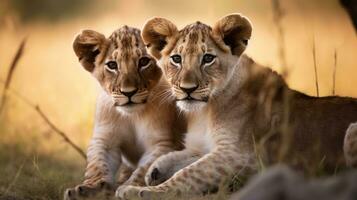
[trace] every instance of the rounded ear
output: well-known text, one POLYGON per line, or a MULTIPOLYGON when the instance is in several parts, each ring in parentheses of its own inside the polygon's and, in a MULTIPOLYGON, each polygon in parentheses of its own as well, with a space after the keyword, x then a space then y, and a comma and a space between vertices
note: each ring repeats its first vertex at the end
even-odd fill
POLYGON ((92 30, 83 30, 81 33, 76 36, 74 41, 73 44, 73 49, 79 60, 82 65, 87 71, 92 72, 95 66, 95 62, 96 58, 100 53, 104 53, 104 50, 105 52, 108 45, 108 43, 104 35, 92 30))
POLYGON ((251 36, 252 31, 252 27, 250 21, 245 17, 238 14, 231 14, 220 19, 213 27, 212 32, 212 36, 219 46, 224 50, 230 49, 231 53, 235 55, 240 56, 246 48, 246 47, 251 36))
POLYGON ((179 33, 177 28, 173 23, 166 19, 157 17, 151 19, 146 22, 142 30, 142 37, 144 42, 147 46, 151 55, 158 59, 160 59, 163 53, 164 48, 174 44, 177 38, 178 34, 179 33))

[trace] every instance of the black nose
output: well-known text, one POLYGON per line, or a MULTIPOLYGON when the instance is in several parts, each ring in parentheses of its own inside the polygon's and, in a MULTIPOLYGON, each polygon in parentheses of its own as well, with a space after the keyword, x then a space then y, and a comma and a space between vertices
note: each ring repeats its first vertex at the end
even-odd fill
POLYGON ((196 86, 195 87, 187 88, 181 87, 179 88, 188 94, 190 94, 198 88, 198 86, 196 86))
POLYGON ((137 89, 129 92, 125 92, 121 91, 122 94, 129 98, 133 96, 138 90, 137 89))

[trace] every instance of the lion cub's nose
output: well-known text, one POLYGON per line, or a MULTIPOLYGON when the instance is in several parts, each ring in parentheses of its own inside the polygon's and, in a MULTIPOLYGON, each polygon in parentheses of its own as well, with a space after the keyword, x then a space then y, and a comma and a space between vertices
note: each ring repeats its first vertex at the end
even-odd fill
POLYGON ((198 88, 198 85, 196 84, 180 84, 180 89, 188 94, 192 93, 194 91, 198 88))
POLYGON ((135 89, 129 90, 121 90, 120 92, 124 95, 129 98, 133 96, 138 90, 136 87, 135 89))

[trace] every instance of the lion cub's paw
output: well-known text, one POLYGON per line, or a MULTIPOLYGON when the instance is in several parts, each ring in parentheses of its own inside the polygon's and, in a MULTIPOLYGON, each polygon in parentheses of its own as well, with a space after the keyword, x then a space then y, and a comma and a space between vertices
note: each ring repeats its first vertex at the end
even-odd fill
POLYGON ((169 166, 163 165, 165 166, 160 166, 159 163, 154 163, 148 170, 145 177, 145 181, 147 185, 152 186, 158 185, 161 183, 162 183, 172 176, 172 175, 169 171, 169 166))
POLYGON ((122 185, 124 186, 119 186, 117 190, 116 189, 115 197, 121 200, 138 199, 140 196, 140 191, 141 187, 128 185, 122 185))
POLYGON ((77 200, 84 199, 88 198, 99 197, 107 199, 114 195, 115 190, 113 185, 109 183, 105 182, 101 182, 96 185, 89 185, 83 184, 76 186, 77 187, 67 189, 64 194, 64 200, 77 200))

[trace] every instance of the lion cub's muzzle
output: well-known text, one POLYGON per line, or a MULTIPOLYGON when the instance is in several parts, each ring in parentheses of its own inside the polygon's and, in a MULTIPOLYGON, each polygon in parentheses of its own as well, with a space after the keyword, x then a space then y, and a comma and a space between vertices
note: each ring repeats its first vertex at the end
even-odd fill
POLYGON ((174 89, 177 99, 177 101, 185 101, 189 102, 194 101, 207 102, 209 98, 208 97, 208 90, 206 89, 197 89, 200 87, 196 86, 194 87, 187 88, 185 87, 178 87, 181 89, 174 89))
POLYGON ((112 93, 112 97, 114 102, 114 106, 126 106, 124 107, 134 106, 138 104, 143 104, 147 102, 148 94, 148 93, 149 92, 145 91, 138 92, 138 90, 135 90, 128 92, 112 93))

